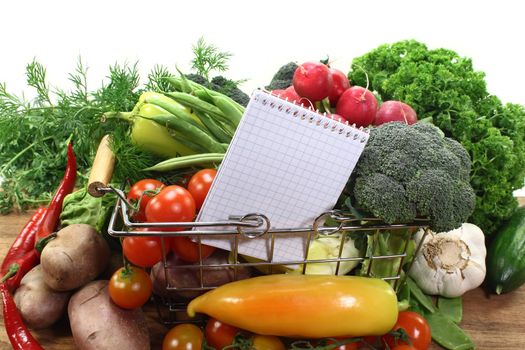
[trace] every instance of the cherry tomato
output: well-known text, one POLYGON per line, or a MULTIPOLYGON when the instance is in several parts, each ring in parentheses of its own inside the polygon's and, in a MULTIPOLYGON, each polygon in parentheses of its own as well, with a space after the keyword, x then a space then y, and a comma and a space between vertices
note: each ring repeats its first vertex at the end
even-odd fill
POLYGON ((329 69, 325 64, 318 62, 306 62, 299 66, 295 71, 293 77, 293 86, 296 92, 302 97, 308 98, 312 101, 319 101, 327 97, 332 89, 333 79, 329 69))
POLYGON ((284 350, 286 349, 283 343, 280 338, 276 336, 262 335, 254 335, 252 338, 252 349, 257 350, 284 350))
MULTIPOLYGON (((193 241, 188 237, 173 237, 171 240, 171 248, 174 253, 181 259, 187 262, 193 263, 199 261, 199 244, 193 241)), ((208 257, 214 252, 216 248, 212 246, 201 244, 201 257, 203 260, 208 257)))
POLYGON ((165 186, 162 182, 154 179, 144 179, 139 181, 132 185, 128 193, 127 199, 133 202, 138 202, 140 199, 140 205, 137 211, 132 214, 132 217, 135 221, 142 222, 146 221, 145 210, 146 206, 153 197, 153 193, 157 190, 165 186), (143 192, 148 191, 145 193, 143 192))
MULTIPOLYGON (((122 242, 122 248, 124 256, 133 264, 142 267, 152 267, 162 259, 161 237, 145 236, 143 237, 125 237, 122 242)), ((147 229, 138 229, 142 231, 147 229)))
POLYGON ((143 306, 149 299, 152 292, 152 283, 148 274, 144 270, 137 267, 129 266, 127 269, 123 267, 116 271, 112 276, 109 283, 109 294, 113 302, 119 306, 126 309, 133 309, 143 306))
MULTIPOLYGON (((194 219, 196 210, 195 207, 195 202, 189 191, 182 187, 177 185, 171 185, 163 188, 155 197, 150 200, 145 209, 147 222, 190 222, 194 219)), ((177 228, 158 228, 159 230, 170 231, 177 231, 184 230, 184 227, 179 227, 177 228)))
POLYGON ((205 337, 207 344, 214 348, 218 350, 222 349, 227 346, 232 344, 236 335, 240 332, 240 329, 222 322, 214 318, 210 318, 207 323, 205 329, 205 337))
MULTIPOLYGON (((396 330, 400 328, 404 329, 408 336, 413 348, 417 350, 427 350, 431 342, 431 333, 430 328, 426 320, 418 313, 411 311, 401 311, 398 316, 398 320, 392 330, 396 330)), ((392 348, 397 345, 408 345, 407 343, 399 339, 396 340, 392 335, 388 334, 382 337, 382 341, 392 348)))
POLYGON ((164 337, 162 346, 162 350, 201 350, 204 338, 203 333, 200 328, 193 324, 179 324, 171 329, 164 337))
POLYGON ((218 171, 214 169, 202 169, 193 175, 188 183, 187 187, 189 191, 193 197, 195 201, 196 208, 198 211, 201 207, 206 197, 214 179, 218 171))

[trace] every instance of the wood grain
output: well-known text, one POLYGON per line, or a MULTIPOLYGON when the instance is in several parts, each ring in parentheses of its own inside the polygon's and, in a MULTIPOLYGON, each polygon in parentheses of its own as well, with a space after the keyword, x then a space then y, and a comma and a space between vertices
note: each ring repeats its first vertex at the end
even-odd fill
MULTIPOLYGON (((478 349, 491 349, 506 350, 525 349, 525 286, 514 292, 499 296, 490 296, 481 288, 468 292, 464 298, 464 316, 461 326, 473 339, 478 349)), ((71 336, 68 321, 63 320, 51 328, 32 332, 46 350, 70 350, 76 348, 71 336)), ((0 261, 2 260, 14 239, 29 217, 31 214, 0 216, 0 261)), ((160 349, 163 336, 168 329, 157 320, 157 313, 154 305, 148 305, 145 309, 148 320, 148 325, 152 342, 152 349, 160 349)), ((5 333, 2 316, 0 320, 0 349, 12 349, 5 333)), ((436 350, 442 348, 433 343, 431 349, 436 350)))

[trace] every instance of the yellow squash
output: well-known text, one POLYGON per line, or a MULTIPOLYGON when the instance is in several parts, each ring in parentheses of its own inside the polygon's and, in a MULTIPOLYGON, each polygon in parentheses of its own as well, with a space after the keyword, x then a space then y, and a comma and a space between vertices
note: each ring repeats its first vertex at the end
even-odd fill
POLYGON ((389 283, 379 279, 351 276, 297 275, 287 275, 282 274, 263 276, 229 283, 208 292, 191 301, 186 311, 192 318, 197 313, 204 313, 223 322, 258 334, 295 337, 316 338, 331 337, 381 335, 391 330, 397 319, 398 312, 396 295, 389 283))

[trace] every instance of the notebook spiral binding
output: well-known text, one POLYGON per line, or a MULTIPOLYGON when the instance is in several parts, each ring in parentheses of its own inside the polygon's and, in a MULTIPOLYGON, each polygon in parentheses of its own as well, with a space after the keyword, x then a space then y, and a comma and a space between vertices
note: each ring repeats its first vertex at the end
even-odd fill
POLYGON ((276 108, 295 118, 299 118, 302 120, 306 120, 310 123, 314 123, 318 126, 321 126, 326 129, 330 128, 332 132, 336 132, 341 135, 354 140, 359 140, 360 143, 364 143, 367 140, 365 136, 360 136, 359 133, 351 131, 359 130, 366 133, 370 133, 368 129, 351 124, 347 121, 343 123, 333 119, 333 117, 319 111, 311 106, 306 107, 303 103, 299 104, 297 100, 292 101, 282 98, 280 94, 275 94, 262 88, 261 91, 282 100, 282 102, 277 103, 270 99, 255 97, 255 101, 259 102, 264 106, 269 105, 270 108, 276 108))

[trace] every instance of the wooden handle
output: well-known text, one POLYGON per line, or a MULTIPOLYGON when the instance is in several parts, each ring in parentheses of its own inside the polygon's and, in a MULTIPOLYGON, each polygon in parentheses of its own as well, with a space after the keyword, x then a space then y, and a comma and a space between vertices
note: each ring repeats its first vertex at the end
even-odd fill
POLYGON ((113 173, 115 157, 109 146, 109 135, 105 135, 100 142, 93 164, 88 182, 88 193, 94 197, 102 197, 105 193, 98 190, 100 188, 106 187, 110 181, 113 173))

